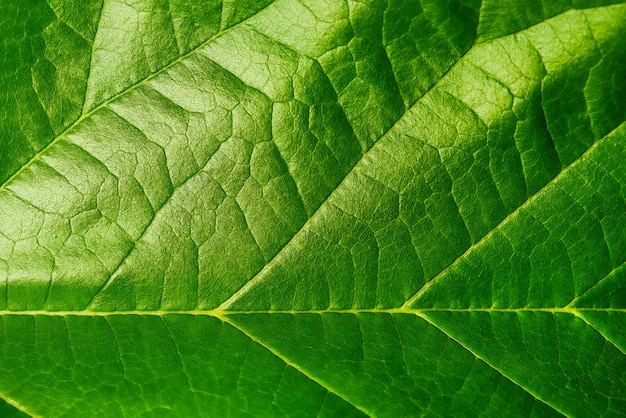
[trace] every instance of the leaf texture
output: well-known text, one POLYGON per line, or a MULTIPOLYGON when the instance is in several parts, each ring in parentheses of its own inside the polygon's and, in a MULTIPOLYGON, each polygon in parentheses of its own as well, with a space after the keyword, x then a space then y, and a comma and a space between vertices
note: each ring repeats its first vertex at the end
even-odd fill
POLYGON ((613 1, 384 1, 258 0, 247 1, 119 0, 93 1, 54 0, 0 4, 2 38, 0 76, 3 106, 0 116, 0 366, 0 416, 331 416, 581 416, 623 416, 626 409, 626 76, 626 5, 613 1))

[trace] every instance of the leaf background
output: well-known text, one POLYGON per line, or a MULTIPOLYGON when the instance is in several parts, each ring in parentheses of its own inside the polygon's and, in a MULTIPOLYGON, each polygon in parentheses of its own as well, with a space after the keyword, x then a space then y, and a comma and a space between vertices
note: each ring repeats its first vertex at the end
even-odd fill
POLYGON ((0 369, 1 410, 38 416, 349 416, 488 415, 537 416, 620 416, 625 409, 624 261, 626 257, 624 178, 625 7, 607 2, 328 2, 304 1, 196 3, 155 1, 57 2, 3 3, 2 134, 0 209, 0 369))

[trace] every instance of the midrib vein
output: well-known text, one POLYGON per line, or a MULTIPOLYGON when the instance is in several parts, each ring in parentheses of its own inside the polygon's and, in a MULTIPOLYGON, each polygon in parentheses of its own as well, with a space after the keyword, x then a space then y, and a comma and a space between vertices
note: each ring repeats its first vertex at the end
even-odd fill
POLYGON ((219 308, 210 310, 143 310, 109 311, 79 310, 75 311, 18 310, 0 310, 0 316, 79 316, 94 317, 117 316, 156 316, 177 315, 210 316, 225 320, 228 316, 259 314, 286 314, 290 315, 309 314, 399 314, 418 315, 431 312, 470 313, 474 312, 495 313, 508 313, 541 312, 556 314, 570 314, 578 317, 583 312, 599 312, 626 313, 626 308, 573 308, 569 307, 541 308, 436 308, 414 309, 401 307, 399 308, 377 309, 323 309, 301 310, 223 310, 219 308))
POLYGON ((0 191, 4 190, 11 183, 35 162, 39 159, 85 120, 90 117, 99 110, 109 105, 110 103, 143 85, 195 53, 202 48, 216 39, 223 36, 230 31, 242 25, 257 15, 275 2, 271 1, 261 9, 254 14, 232 26, 224 30, 220 31, 208 39, 158 70, 139 80, 93 108, 87 112, 83 111, 80 117, 42 149, 31 157, 24 165, 0 185, 0 191))

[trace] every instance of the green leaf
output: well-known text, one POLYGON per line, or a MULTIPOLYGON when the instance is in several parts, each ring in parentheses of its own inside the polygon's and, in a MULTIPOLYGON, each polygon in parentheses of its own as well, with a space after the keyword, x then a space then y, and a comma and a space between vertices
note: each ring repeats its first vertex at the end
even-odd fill
POLYGON ((5 401, 0 399, 0 416, 7 418, 26 418, 30 416, 23 412, 18 408, 14 407, 5 401))
POLYGON ((373 0, 359 1, 271 0, 186 2, 181 0, 36 1, 0 3, 0 98, 0 416, 333 416, 625 416, 626 403, 626 5, 615 1, 373 0))

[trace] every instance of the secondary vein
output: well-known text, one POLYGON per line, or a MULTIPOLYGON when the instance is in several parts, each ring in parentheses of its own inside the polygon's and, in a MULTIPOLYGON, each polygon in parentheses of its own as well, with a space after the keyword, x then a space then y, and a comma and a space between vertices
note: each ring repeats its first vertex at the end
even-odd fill
POLYGON ((27 162, 23 166, 0 185, 0 191, 4 190, 11 183, 24 171, 59 142, 86 119, 115 100, 143 85, 193 54, 208 44, 251 19, 263 10, 270 6, 274 2, 270 2, 255 14, 222 31, 217 33, 208 39, 158 70, 141 79, 98 105, 87 112, 83 111, 81 117, 79 118, 55 138, 51 142, 38 152, 27 162))

